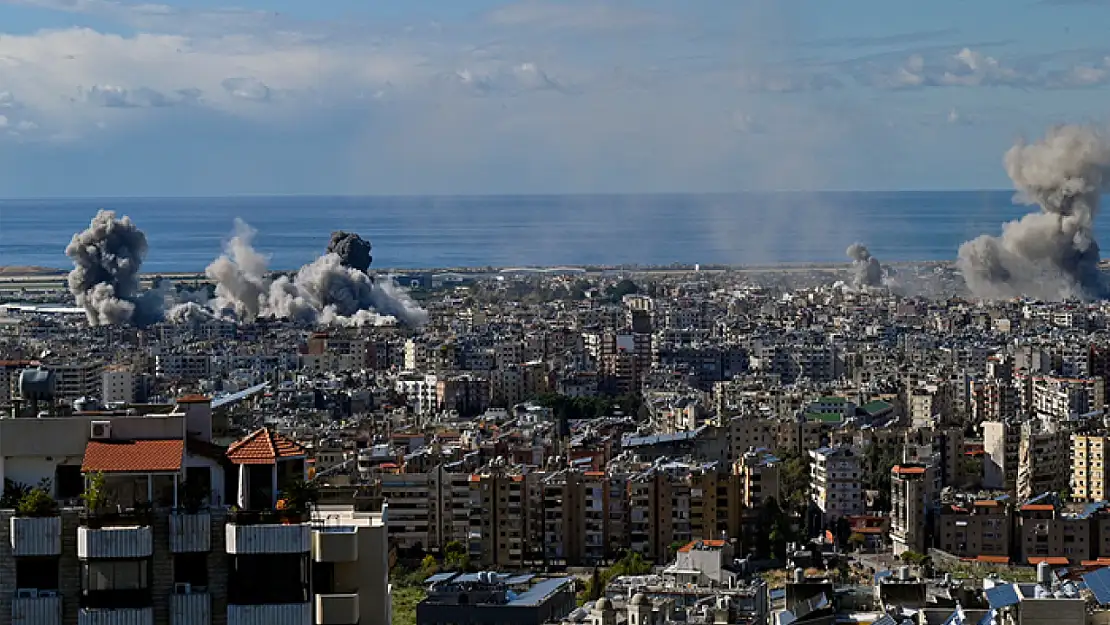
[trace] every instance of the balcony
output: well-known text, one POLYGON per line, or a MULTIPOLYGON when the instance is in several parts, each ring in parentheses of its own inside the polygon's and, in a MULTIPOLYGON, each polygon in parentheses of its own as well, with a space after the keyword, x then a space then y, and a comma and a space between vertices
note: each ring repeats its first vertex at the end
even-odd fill
POLYGON ((102 515, 81 517, 82 524, 78 529, 78 558, 83 559, 116 558, 149 558, 153 552, 153 543, 149 517, 145 515, 119 514, 121 515, 102 515))
POLYGON ((199 513, 175 513, 170 516, 170 545, 172 553, 206 552, 211 550, 211 524, 210 515, 206 512, 199 513))
POLYGON ((10 523, 11 546, 15 556, 48 556, 61 555, 61 520, 59 516, 36 517, 22 517, 16 516, 11 518, 10 523))
POLYGON ((308 603, 294 604, 237 605, 228 605, 227 625, 302 625, 311 622, 312 605, 308 603))
POLYGON ((191 592, 189 593, 178 593, 170 595, 170 625, 209 625, 211 621, 211 599, 209 594, 204 592, 191 592))
POLYGON ((312 533, 313 547, 312 551, 316 562, 352 562, 358 560, 358 537, 357 528, 346 526, 332 526, 330 527, 316 528, 312 533))
POLYGON ((312 543, 311 531, 307 514, 282 511, 269 511, 253 512, 236 511, 229 515, 228 523, 225 528, 226 550, 228 554, 307 553, 311 551, 312 543))
POLYGON ((121 608, 117 609, 101 608, 82 608, 78 614, 78 625, 153 625, 154 621, 153 608, 121 608))
POLYGON ((53 593, 53 597, 40 594, 34 597, 17 597, 12 600, 12 625, 62 625, 62 599, 59 593, 53 593))
POLYGON ((345 594, 319 594, 315 596, 316 612, 316 625, 353 625, 359 622, 359 595, 354 593, 345 594))

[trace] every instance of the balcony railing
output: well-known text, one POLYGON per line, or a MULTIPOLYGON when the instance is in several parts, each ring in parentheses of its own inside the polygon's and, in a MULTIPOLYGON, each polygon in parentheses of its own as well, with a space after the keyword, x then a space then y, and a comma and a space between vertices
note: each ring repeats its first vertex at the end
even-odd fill
POLYGON ((210 515, 206 512, 198 513, 175 513, 170 516, 170 545, 172 553, 206 552, 211 549, 211 524, 210 515))
POLYGON ((99 529, 111 527, 151 526, 153 521, 153 513, 148 510, 128 510, 117 512, 99 512, 95 513, 85 512, 79 515, 80 526, 92 529, 99 529))
POLYGON ((350 562, 358 560, 358 534, 356 528, 344 526, 327 526, 313 528, 313 555, 316 562, 350 562))
POLYGON ((351 625, 359 622, 359 595, 352 593, 346 594, 317 594, 315 598, 316 610, 316 625, 351 625))
POLYGON ((191 592, 189 593, 177 593, 170 595, 170 625, 209 625, 211 621, 211 598, 208 593, 200 592, 191 592))
POLYGON ((61 555, 61 520, 60 516, 36 517, 23 517, 15 516, 10 519, 10 536, 13 555, 18 556, 48 556, 61 555))
POLYGON ((104 526, 100 529, 84 526, 78 528, 78 557, 82 559, 111 558, 141 558, 150 557, 153 552, 152 528, 148 525, 143 526, 104 526))
POLYGON ((305 523, 311 519, 309 511, 277 510, 248 510, 232 509, 228 515, 228 523, 239 525, 266 525, 271 524, 286 525, 305 523))
POLYGON ((228 625, 303 625, 311 620, 312 605, 308 603, 293 604, 236 605, 228 605, 227 621, 228 625))
POLYGON ((12 625, 62 625, 62 599, 59 592, 46 595, 40 592, 36 597, 14 597, 12 604, 12 625))
POLYGON ((145 608, 93 609, 82 608, 78 614, 78 625, 154 625, 154 615, 152 607, 145 608))

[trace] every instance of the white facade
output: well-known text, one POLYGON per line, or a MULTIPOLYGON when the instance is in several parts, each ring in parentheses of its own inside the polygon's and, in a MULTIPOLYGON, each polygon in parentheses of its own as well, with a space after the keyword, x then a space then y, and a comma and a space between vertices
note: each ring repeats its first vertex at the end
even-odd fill
POLYGON ((820 448, 809 452, 811 457, 811 497, 824 516, 826 521, 850 515, 863 514, 864 504, 860 458, 850 447, 820 448))
POLYGON ((130 367, 107 367, 102 374, 102 400, 105 405, 119 402, 130 403, 134 402, 134 376, 130 367))

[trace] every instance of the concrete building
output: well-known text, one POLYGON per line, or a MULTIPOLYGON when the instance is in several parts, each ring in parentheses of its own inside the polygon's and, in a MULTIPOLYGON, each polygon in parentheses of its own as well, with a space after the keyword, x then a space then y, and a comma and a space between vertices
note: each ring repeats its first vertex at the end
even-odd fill
POLYGON ((893 467, 891 473, 891 499, 890 532, 894 554, 899 555, 908 551, 919 553, 925 553, 927 546, 931 543, 929 534, 928 513, 932 500, 938 489, 937 479, 932 466, 923 464, 901 464, 893 467))
POLYGON ((863 514, 864 506, 860 458, 850 446, 831 448, 826 446, 809 452, 811 458, 810 481, 811 498, 821 512, 826 522, 842 517, 863 514))
POLYGON ((1011 554, 1011 503, 1007 495, 988 499, 964 498, 958 501, 944 502, 939 506, 934 528, 934 542, 942 550, 963 558, 979 559, 989 562, 1009 562, 1011 554))
POLYGON ((6 535, 0 542, 0 560, 10 568, 0 580, 0 621, 22 625, 202 625, 225 622, 229 625, 336 623, 390 623, 386 530, 380 514, 364 515, 347 508, 321 508, 314 519, 304 510, 284 508, 277 502, 279 478, 304 476, 304 453, 295 442, 261 429, 226 450, 211 442, 211 409, 207 398, 186 397, 168 414, 22 419, 0 419, 0 478, 35 485, 46 479, 59 510, 40 509, 38 514, 12 517, 12 511, 0 511, 0 527, 6 535), (239 501, 238 509, 228 510, 229 501, 239 501))
POLYGON ((433 576, 427 586, 427 597, 417 605, 416 625, 438 625, 444 623, 463 625, 538 625, 559 620, 576 608, 575 595, 575 577, 546 579, 533 583, 530 575, 520 576, 515 579, 510 575, 491 572, 466 574, 448 574, 433 576))
POLYGON ((1071 435, 1071 497, 1077 501, 1095 502, 1106 501, 1110 493, 1110 459, 1105 456, 1110 450, 1110 437, 1103 435, 1071 435))
POLYGON ((104 368, 102 375, 102 402, 106 405, 117 403, 130 403, 134 402, 135 379, 131 367, 126 365, 113 365, 104 368))

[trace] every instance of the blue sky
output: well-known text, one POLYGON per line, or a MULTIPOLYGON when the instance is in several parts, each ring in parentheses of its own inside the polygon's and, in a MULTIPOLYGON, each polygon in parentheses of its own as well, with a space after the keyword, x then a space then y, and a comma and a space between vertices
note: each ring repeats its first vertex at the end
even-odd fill
POLYGON ((762 189, 954 189, 1007 187, 1001 155, 1018 137, 1037 137, 1047 125, 1064 122, 1105 123, 1110 82, 1109 0, 937 0, 921 3, 870 0, 500 1, 486 0, 240 0, 233 5, 216 0, 132 3, 109 0, 0 0, 0 197, 270 194, 434 194, 719 191, 762 189))

